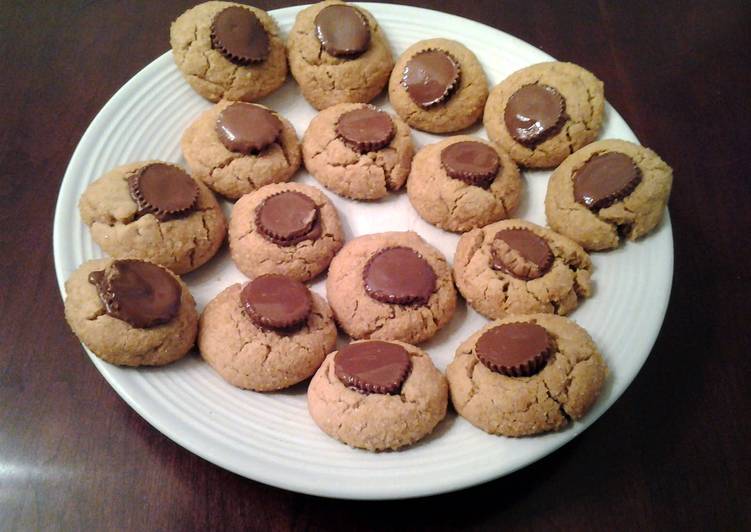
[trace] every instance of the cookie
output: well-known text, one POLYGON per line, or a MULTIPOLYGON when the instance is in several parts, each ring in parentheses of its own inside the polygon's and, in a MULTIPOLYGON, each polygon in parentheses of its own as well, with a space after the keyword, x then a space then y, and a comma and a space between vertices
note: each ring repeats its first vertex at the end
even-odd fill
POLYGON ((354 339, 397 340, 417 344, 428 339, 451 320, 456 306, 456 294, 447 262, 441 253, 413 232, 388 232, 362 236, 347 243, 332 261, 326 283, 328 299, 340 327, 354 339))
POLYGON ((389 97, 392 105, 400 117, 412 127, 432 133, 450 133, 469 127, 479 119, 488 96, 488 81, 475 55, 461 43, 447 39, 437 38, 420 41, 409 47, 398 59, 389 79, 389 97))
POLYGON ((603 83, 590 72, 575 64, 559 62, 546 62, 533 65, 516 71, 492 89, 485 106, 483 121, 490 139, 504 149, 522 166, 534 168, 553 168, 572 153, 595 140, 602 127, 605 101, 603 83))
POLYGON ((414 157, 407 185, 407 190, 410 201, 422 218, 436 226, 449 231, 462 232, 510 217, 519 205, 523 184, 517 166, 507 153, 485 140, 469 136, 457 136, 423 147, 414 157))
POLYGON ((547 314, 513 315, 488 325, 461 344, 447 370, 452 403, 459 414, 479 428, 491 434, 518 437, 558 430, 583 417, 597 401, 608 373, 608 368, 596 346, 585 330, 569 319, 547 314))
POLYGON ((241 198, 233 208, 229 230, 229 242, 232 259, 240 271, 250 278, 269 273, 279 273, 303 282, 312 279, 325 270, 338 250, 342 247, 343 233, 337 212, 325 195, 313 186, 294 183, 268 185, 241 198))
POLYGON ((448 399, 448 388, 444 376, 436 369, 427 353, 414 346, 400 342, 364 341, 349 344, 337 352, 329 354, 313 378, 308 389, 308 408, 312 418, 326 434, 350 446, 374 451, 393 450, 412 444, 427 436, 445 416, 448 399))
POLYGON ((456 285, 463 296, 476 311, 491 319, 503 318, 510 314, 541 313, 568 314, 576 308, 582 299, 592 294, 591 280, 592 264, 589 256, 580 246, 568 238, 550 230, 519 219, 512 219, 499 222, 465 233, 459 240, 454 258, 453 272, 456 285))
POLYGON ((182 14, 172 23, 170 30, 170 43, 175 63, 185 79, 198 94, 213 102, 223 99, 232 100, 255 101, 273 92, 283 84, 287 75, 286 49, 275 22, 265 11, 248 5, 229 2, 209 1, 195 6, 182 14))
POLYGON ((194 300, 187 287, 180 278, 165 268, 143 261, 106 258, 85 262, 66 280, 65 318, 78 339, 98 357, 110 363, 125 366, 156 366, 168 364, 183 357, 193 346, 197 334, 198 316, 194 300))
POLYGON ((93 239, 104 252, 115 258, 135 258, 161 264, 179 275, 194 270, 214 256, 224 240, 226 229, 225 216, 211 191, 200 182, 193 179, 179 167, 158 161, 147 161, 117 166, 90 184, 79 199, 79 209, 83 222, 90 227, 93 239))
POLYGON ((370 102, 384 89, 394 64, 390 49, 382 30, 373 16, 364 8, 338 1, 328 0, 307 7, 298 13, 288 39, 287 47, 291 73, 299 85, 305 99, 318 110, 340 103, 370 102))
POLYGON ((264 106, 242 102, 222 101, 200 115, 184 132, 181 141, 181 149, 193 176, 202 181, 215 192, 234 201, 243 195, 271 183, 286 182, 294 175, 301 163, 300 147, 294 127, 288 120, 264 106))
POLYGON ((302 283, 280 275, 264 275, 244 285, 235 284, 222 291, 204 309, 199 323, 198 347, 202 357, 228 382, 237 387, 258 391, 273 391, 289 387, 310 377, 318 368, 326 355, 335 347, 337 334, 331 311, 324 299, 308 290, 302 283))
POLYGON ((549 180, 545 201, 545 210, 548 224, 554 229, 576 241, 587 250, 605 250, 618 247, 622 237, 635 240, 651 232, 662 220, 672 187, 672 169, 652 150, 623 140, 604 140, 593 143, 570 156, 554 171, 549 180))
POLYGON ((305 167, 320 183, 337 194, 351 199, 370 200, 379 199, 403 187, 409 173, 414 150, 409 127, 397 117, 366 104, 346 103, 333 106, 320 112, 310 123, 303 138, 302 150, 305 167))

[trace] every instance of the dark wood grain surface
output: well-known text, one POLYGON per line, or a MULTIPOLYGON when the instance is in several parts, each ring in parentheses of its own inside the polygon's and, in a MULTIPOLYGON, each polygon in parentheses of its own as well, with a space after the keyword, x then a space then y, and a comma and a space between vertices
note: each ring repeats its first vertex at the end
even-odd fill
MULTIPOLYGON (((675 238, 675 275, 669 312, 650 358, 630 388, 602 419, 560 451, 510 476, 457 493, 416 500, 384 502, 347 502, 306 496, 268 487, 225 471, 184 450, 151 427, 124 403, 94 368, 63 320, 63 307, 53 273, 52 218, 59 185, 72 152, 91 119, 120 86, 168 47, 168 23, 193 3, 187 0, 26 2, 0 1, 0 169, 0 320, 0 530, 145 530, 231 528, 282 530, 399 528, 422 529, 749 529, 751 410, 751 358, 749 249, 751 222, 751 108, 748 88, 751 50, 751 5, 746 1, 688 2, 496 1, 409 2, 472 18, 518 36, 558 58, 582 64, 604 80, 608 97, 641 139, 676 169, 670 208, 675 238)), ((270 9, 294 3, 259 1, 257 6, 270 9)))

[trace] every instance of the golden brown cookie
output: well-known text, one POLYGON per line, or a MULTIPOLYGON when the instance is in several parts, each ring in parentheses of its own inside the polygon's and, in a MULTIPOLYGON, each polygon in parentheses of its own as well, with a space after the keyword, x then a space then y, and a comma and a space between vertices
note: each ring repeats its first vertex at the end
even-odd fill
POLYGON ((515 163, 506 152, 489 142, 478 138, 464 135, 452 137, 424 147, 414 157, 407 185, 407 190, 410 201, 422 218, 440 228, 451 231, 462 232, 510 217, 519 205, 523 186, 519 171, 515 163))
MULTIPOLYGON (((336 347, 336 330, 331 311, 325 300, 302 285, 302 295, 287 290, 264 286, 255 293, 249 291, 253 284, 270 277, 272 281, 280 276, 264 276, 243 285, 235 284, 225 289, 208 304, 201 315, 198 338, 198 346, 202 356, 226 381, 237 387, 259 391, 271 391, 286 388, 304 380, 312 375, 320 365, 327 353, 336 347), (302 313, 302 319, 287 327, 274 327, 266 325, 265 317, 275 318, 279 315, 291 316, 298 311, 306 292, 309 299, 302 313), (263 296, 277 292, 286 296, 275 303, 265 300, 263 296)), ((285 325, 285 322, 270 322, 275 325, 285 325)))
POLYGON ((460 42, 439 38, 420 41, 409 47, 398 59, 389 79, 389 100, 399 116, 412 127, 432 133, 448 133, 461 130, 475 123, 482 113, 488 94, 487 78, 476 56, 460 42))
POLYGON ((354 199, 375 200, 401 188, 407 179, 414 150, 409 127, 399 118, 367 104, 345 103, 329 107, 313 118, 303 138, 302 150, 305 167, 323 185, 342 196, 354 199))
POLYGON ((222 101, 203 113, 185 130, 181 142, 182 151, 194 177, 202 181, 215 192, 232 200, 268 184, 289 181, 301 164, 300 147, 294 127, 286 118, 261 105, 242 102, 222 101))
POLYGON ((347 243, 331 263, 326 283, 328 299, 338 323, 347 334, 356 339, 375 339, 404 341, 414 344, 427 340, 450 321, 456 307, 456 294, 447 262, 441 253, 413 232, 388 232, 362 236, 347 243))
POLYGON ((231 2, 209 1, 197 5, 180 15, 172 24, 170 30, 170 42, 175 63, 188 83, 202 96, 216 103, 221 99, 232 100, 255 101, 276 90, 284 83, 287 73, 286 50, 275 21, 263 10, 251 6, 231 2))
POLYGON ((301 281, 310 280, 325 270, 343 243, 343 233, 337 212, 326 196, 315 187, 294 183, 271 184, 242 197, 233 208, 229 231, 231 257, 238 269, 250 278, 269 273, 280 273, 301 281))
POLYGON ((605 250, 618 247, 622 236, 634 241, 652 231, 662 220, 672 187, 672 169, 652 150, 626 141, 618 140, 604 140, 593 143, 570 156, 554 171, 549 180, 545 202, 545 208, 548 224, 557 231, 576 241, 587 250, 605 250))
POLYGON ((392 54, 381 28, 373 16, 364 8, 335 0, 328 0, 310 6, 299 12, 289 36, 287 47, 291 72, 307 101, 316 108, 320 110, 339 103, 370 102, 382 91, 388 80, 393 64, 392 54))
POLYGON ((84 345, 100 358, 113 364, 128 366, 165 365, 181 358, 193 347, 197 332, 198 316, 193 298, 181 279, 165 268, 141 261, 105 259, 87 261, 77 269, 66 282, 65 317, 72 330, 84 345))
POLYGON ((134 258, 151 261, 166 267, 179 274, 187 273, 199 267, 216 254, 227 232, 225 216, 211 191, 202 183, 191 178, 177 166, 159 161, 145 161, 116 167, 93 182, 86 189, 78 202, 82 221, 90 227, 93 239, 108 254, 115 258, 134 258), (186 207, 178 212, 164 212, 177 207, 186 207), (183 201, 182 205, 173 204, 176 199, 183 201))
POLYGON ((571 240, 550 230, 522 220, 513 219, 498 222, 466 233, 460 238, 454 258, 454 279, 459 290, 470 305, 481 314, 492 319, 503 318, 510 314, 543 313, 568 314, 576 308, 581 300, 591 295, 591 260, 584 250, 571 240))
POLYGON ((312 380, 308 390, 308 408, 312 418, 320 428, 330 436, 351 446, 372 451, 393 450, 412 444, 428 435, 445 416, 448 399, 448 388, 445 377, 436 369, 427 353, 414 346, 400 342, 364 341, 353 343, 328 355, 312 380), (382 374, 384 369, 383 361, 388 361, 391 367, 384 367, 390 373, 398 373, 394 379, 375 378, 369 370, 375 370, 382 374))
POLYGON ((559 62, 546 62, 533 65, 516 71, 492 89, 485 106, 483 122, 491 140, 503 148, 522 166, 536 168, 547 168, 556 166, 570 154, 596 139, 602 127, 605 101, 603 83, 590 72, 575 64, 559 62))
POLYGON ((492 434, 517 437, 558 430, 583 417, 598 399, 608 373, 608 368, 594 343, 585 330, 569 319, 548 314, 511 315, 483 328, 462 344, 447 369, 452 403, 458 413, 480 429, 492 434))

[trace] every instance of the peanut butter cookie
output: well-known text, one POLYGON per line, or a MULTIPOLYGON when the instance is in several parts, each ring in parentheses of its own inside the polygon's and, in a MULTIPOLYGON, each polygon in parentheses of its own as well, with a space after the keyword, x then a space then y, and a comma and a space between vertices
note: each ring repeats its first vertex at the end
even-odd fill
POLYGON ((288 53, 291 72, 307 101, 318 110, 340 103, 371 102, 385 87, 394 64, 391 51, 381 28, 373 16, 364 8, 335 0, 328 0, 310 6, 298 13, 288 40, 288 53))
POLYGON ((379 199, 403 187, 409 172, 414 150, 409 127, 399 118, 365 104, 345 104, 334 105, 320 112, 311 122, 303 138, 302 151, 306 169, 322 184, 339 195, 353 199, 370 200, 379 199))
POLYGON ((140 260, 116 260, 107 258, 88 261, 79 267, 66 282, 65 317, 76 336, 98 357, 113 364, 128 366, 155 366, 167 364, 183 357, 193 346, 197 334, 198 316, 193 298, 182 280, 165 268, 140 260))
POLYGON ((474 54, 461 43, 446 39, 438 38, 420 41, 409 47, 398 59, 390 77, 389 86, 389 100, 399 116, 412 127, 432 133, 451 133, 468 127, 476 122, 482 113, 488 94, 488 82, 482 67, 474 54))
POLYGON ((481 314, 492 319, 503 318, 509 314, 544 313, 567 314, 576 308, 581 300, 591 294, 591 260, 584 250, 571 240, 550 230, 522 220, 513 219, 499 222, 466 233, 460 238, 454 258, 454 279, 459 290, 470 305, 481 314))
POLYGON ((79 209, 83 222, 90 227, 93 238, 105 252, 115 258, 136 258, 160 264, 180 275, 196 269, 216 254, 226 235, 226 219, 212 192, 202 183, 193 179, 177 166, 157 161, 146 161, 120 166, 111 170, 90 184, 80 198, 79 209))
POLYGON ((545 208, 548 224, 554 229, 576 241, 587 250, 605 250, 617 247, 624 236, 630 240, 635 240, 651 232, 662 220, 672 187, 672 169, 652 150, 626 141, 618 140, 604 140, 593 143, 570 156, 554 171, 549 180, 545 202, 545 208))
POLYGON ((462 344, 447 369, 452 402, 457 412, 477 427, 491 434, 518 437, 558 430, 575 420, 581 419, 591 408, 599 396, 608 373, 607 365, 587 332, 569 319, 548 314, 513 315, 488 325, 462 344))
POLYGON ((182 151, 194 177, 202 181, 215 192, 235 201, 243 195, 271 183, 286 182, 292 177, 301 164, 300 148, 294 127, 284 117, 261 105, 242 102, 222 101, 203 113, 185 130, 181 142, 182 151))
POLYGON ((519 205, 522 189, 522 180, 517 166, 507 153, 485 140, 469 136, 457 136, 423 147, 414 157, 407 185, 408 196, 412 204, 423 219, 445 230, 463 232, 509 217, 519 205))
POLYGON ((294 183, 268 185, 241 198, 233 208, 229 231, 231 257, 238 269, 251 278, 270 273, 279 273, 303 282, 313 278, 325 270, 342 245, 343 235, 337 212, 326 196, 315 187, 294 183))
POLYGON ((313 378, 308 390, 308 408, 312 418, 320 428, 330 436, 351 446, 372 451, 393 450, 415 443, 430 433, 445 416, 448 399, 448 388, 445 377, 436 369, 427 353, 414 346, 402 342, 362 341, 349 344, 340 350, 329 354, 313 378))
POLYGON ((603 83, 590 72, 575 64, 559 62, 546 62, 533 65, 516 71, 492 89, 485 106, 483 121, 490 139, 508 152, 522 166, 536 168, 547 168, 556 166, 569 155, 597 138, 603 122, 605 100, 604 96, 603 83))
POLYGON ((427 340, 450 321, 456 307, 456 294, 447 262, 443 256, 414 232, 388 232, 362 236, 347 243, 332 261, 326 283, 328 299, 338 323, 347 334, 356 339, 398 340, 416 344, 427 340))
POLYGON ((197 5, 180 15, 172 24, 170 30, 170 42, 175 63, 185 79, 197 93, 215 103, 221 99, 232 100, 255 101, 278 89, 285 81, 287 74, 286 50, 275 22, 265 11, 243 4, 219 1, 209 1, 197 5))

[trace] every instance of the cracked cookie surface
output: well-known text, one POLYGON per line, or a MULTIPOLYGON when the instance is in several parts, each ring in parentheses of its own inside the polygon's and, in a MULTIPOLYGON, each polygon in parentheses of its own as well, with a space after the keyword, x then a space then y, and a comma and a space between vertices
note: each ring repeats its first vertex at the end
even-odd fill
POLYGON ((241 198, 233 208, 229 230, 229 242, 232 259, 240 271, 250 278, 269 273, 279 273, 303 282, 313 278, 325 270, 343 243, 343 233, 337 212, 331 203, 321 191, 314 187, 296 183, 281 183, 268 185, 241 198), (311 198, 318 208, 322 234, 314 240, 307 239, 291 246, 281 246, 265 238, 256 228, 256 209, 268 197, 284 191, 294 191, 299 192, 311 198))
POLYGON ((80 341, 100 358, 112 364, 128 366, 157 366, 170 363, 183 357, 193 346, 197 334, 198 316, 194 300, 184 282, 177 276, 169 272, 179 283, 181 291, 179 311, 169 322, 149 328, 137 328, 122 320, 108 315, 95 285, 89 282, 89 276, 92 272, 104 270, 113 263, 114 259, 107 258, 87 261, 74 272, 66 282, 65 317, 69 325, 80 341))
POLYGON ((498 319, 510 314, 543 313, 567 314, 577 307, 581 299, 591 296, 591 259, 578 244, 566 237, 532 223, 517 219, 512 219, 495 223, 466 233, 460 238, 454 258, 454 279, 461 294, 476 311, 491 319, 498 319), (520 228, 528 230, 543 239, 553 253, 553 262, 549 270, 538 278, 526 281, 501 270, 491 268, 493 239, 499 230, 520 228))
POLYGON ((213 193, 201 181, 195 180, 199 190, 195 208, 188 214, 160 222, 153 214, 138 215, 138 205, 131 195, 128 185, 128 178, 144 167, 160 161, 146 161, 119 166, 111 170, 90 184, 79 199, 79 209, 83 222, 90 227, 93 238, 103 251, 115 258, 134 258, 149 261, 167 267, 179 275, 195 270, 215 255, 224 240, 226 233, 226 219, 213 193))
POLYGON ((388 81, 394 63, 391 51, 381 28, 373 16, 366 10, 359 6, 354 7, 366 18, 370 31, 370 43, 367 50, 357 57, 336 57, 325 51, 316 34, 315 17, 325 8, 334 5, 348 5, 339 1, 325 1, 310 6, 298 13, 288 39, 287 47, 291 73, 299 85, 303 95, 312 106, 320 110, 339 103, 350 102, 370 102, 382 91, 388 81))
POLYGON ((328 299, 338 323, 350 337, 357 339, 397 340, 417 344, 428 339, 451 320, 456 306, 456 294, 448 264, 442 254, 414 232, 387 232, 362 236, 347 243, 331 263, 326 283, 328 299), (407 247, 419 253, 430 265, 437 276, 436 289, 429 298, 426 305, 401 305, 380 302, 368 295, 364 286, 363 271, 370 258, 380 250, 392 247, 407 247))
POLYGON ((407 189, 409 200, 423 219, 443 229, 456 232, 462 232, 507 218, 515 211, 519 204, 523 185, 518 168, 510 156, 501 149, 482 139, 470 136, 455 136, 422 148, 414 157, 407 185, 407 189), (454 144, 467 141, 478 142, 493 148, 498 155, 500 166, 495 176, 487 188, 468 184, 461 180, 450 177, 441 163, 441 151, 454 144))
POLYGON ((310 377, 318 368, 326 355, 335 347, 337 334, 331 310, 323 298, 312 292, 312 309, 306 321, 298 328, 288 332, 262 328, 252 322, 242 304, 240 296, 242 288, 241 284, 234 284, 224 290, 208 303, 201 316, 199 324, 198 345, 201 355, 226 381, 237 387, 258 391, 272 391, 289 387, 310 377))
POLYGON ((607 365, 587 332, 571 320, 558 316, 543 314, 511 316, 490 324, 472 336, 459 347, 453 360, 447 368, 452 403, 459 414, 476 426, 491 434, 518 437, 562 429, 572 421, 581 419, 597 400, 608 373, 607 365), (552 354, 540 372, 528 377, 511 377, 489 370, 477 357, 475 349, 478 340, 483 333, 499 325, 514 322, 532 322, 544 327, 552 338, 555 346, 552 354))
POLYGON ((604 140, 593 143, 570 156, 553 172, 549 180, 545 201, 545 210, 548 224, 557 231, 576 241, 586 249, 595 250, 605 250, 618 247, 622 235, 633 241, 652 231, 662 220, 672 187, 672 169, 652 150, 626 141, 618 140, 604 140), (607 207, 594 211, 577 202, 574 197, 574 175, 588 161, 597 154, 616 152, 626 155, 632 159, 641 172, 641 181, 629 195, 607 207))
POLYGON ((516 71, 492 89, 485 105, 483 121, 490 139, 507 151, 522 166, 536 168, 547 168, 556 166, 572 153, 595 140, 599 134, 603 121, 605 101, 603 83, 590 72, 575 64, 559 62, 544 62, 516 71), (556 132, 541 142, 533 146, 527 146, 516 141, 509 132, 504 120, 504 114, 508 101, 516 91, 525 86, 533 84, 543 84, 554 88, 565 100, 564 121, 556 132))
POLYGON ((274 91, 284 83, 287 73, 286 50, 275 21, 264 11, 248 5, 229 2, 210 1, 195 6, 182 14, 172 23, 170 30, 170 42, 175 63, 185 79, 197 93, 215 103, 221 99, 233 100, 254 101, 274 91), (211 28, 214 17, 224 9, 231 6, 238 6, 252 11, 263 26, 269 37, 269 55, 263 62, 240 65, 233 63, 212 46, 211 28))
POLYGON ((408 48, 398 59, 389 79, 389 100, 397 113, 409 126, 431 133, 450 133, 469 127, 480 118, 488 95, 488 82, 482 67, 474 54, 461 43, 446 39, 436 38, 417 42, 408 48), (402 84, 403 71, 408 61, 417 54, 428 50, 438 50, 446 52, 459 64, 460 69, 459 82, 445 100, 425 108, 418 105, 414 102, 402 84))
POLYGON ((351 446, 376 451, 399 448, 414 443, 428 435, 445 416, 448 402, 448 388, 445 377, 434 366, 428 354, 413 345, 394 341, 408 352, 412 365, 411 372, 404 382, 398 395, 372 393, 365 394, 348 387, 339 380, 335 373, 334 358, 337 352, 329 354, 311 381, 308 391, 308 408, 312 418, 321 429, 330 436, 351 446))
POLYGON ((302 152, 306 169, 322 184, 339 195, 353 199, 372 200, 381 198, 403 186, 409 173, 414 150, 410 129, 400 118, 389 114, 394 125, 395 133, 389 144, 378 150, 362 153, 352 148, 339 137, 336 131, 336 123, 344 113, 366 107, 366 104, 345 103, 333 106, 320 112, 310 123, 302 141, 302 152))
POLYGON ((220 140, 215 128, 216 122, 221 112, 233 103, 223 100, 200 115, 185 131, 181 140, 181 149, 194 177, 201 180, 214 191, 232 200, 236 200, 243 195, 271 183, 286 182, 292 177, 301 164, 300 147, 295 130, 289 121, 277 113, 273 113, 282 121, 283 127, 277 140, 257 154, 250 154, 229 150, 220 140))

